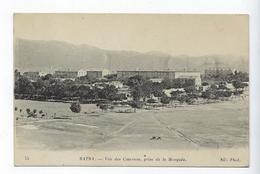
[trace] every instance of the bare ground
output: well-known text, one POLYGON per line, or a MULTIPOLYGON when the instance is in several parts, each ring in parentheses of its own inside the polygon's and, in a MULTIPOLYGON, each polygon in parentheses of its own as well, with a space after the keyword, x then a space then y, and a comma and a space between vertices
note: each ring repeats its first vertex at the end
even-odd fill
MULTIPOLYGON (((56 113, 59 116, 69 115, 72 119, 70 120, 27 120, 21 119, 16 121, 16 148, 21 149, 60 150, 76 150, 93 149, 112 150, 155 149, 178 149, 221 148, 228 148, 248 146, 248 125, 249 115, 248 100, 244 99, 211 104, 192 106, 177 108, 164 108, 154 111, 148 111, 140 110, 135 113, 116 113, 110 112, 104 113, 99 110, 93 105, 84 105, 81 113, 88 112, 84 114, 75 114, 70 112, 68 104, 30 101, 15 101, 15 105, 24 109, 30 107, 44 110, 50 114, 56 113), (94 116, 91 112, 95 112, 94 116)), ((21 114, 16 111, 15 115, 21 114)))

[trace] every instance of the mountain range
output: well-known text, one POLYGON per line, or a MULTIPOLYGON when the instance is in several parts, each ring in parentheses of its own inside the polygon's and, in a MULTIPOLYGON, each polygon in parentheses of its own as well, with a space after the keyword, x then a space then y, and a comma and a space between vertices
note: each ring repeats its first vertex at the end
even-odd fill
POLYGON ((146 52, 128 51, 108 50, 84 44, 85 45, 76 45, 60 41, 54 41, 15 39, 14 48, 15 69, 22 71, 45 71, 50 72, 56 70, 68 70, 91 69, 109 69, 114 71, 119 70, 180 70, 201 71, 212 68, 227 68, 236 69, 244 71, 248 71, 248 58, 241 56, 240 57, 229 55, 207 55, 201 56, 179 55, 176 56, 156 51, 146 52))

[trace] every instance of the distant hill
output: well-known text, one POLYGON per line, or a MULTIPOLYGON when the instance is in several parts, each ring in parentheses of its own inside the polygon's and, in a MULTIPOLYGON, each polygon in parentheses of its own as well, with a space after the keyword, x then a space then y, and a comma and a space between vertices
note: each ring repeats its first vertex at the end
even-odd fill
POLYGON ((14 47, 15 63, 15 67, 21 71, 42 71, 65 70, 93 69, 93 68, 98 69, 105 68, 113 70, 169 70, 167 69, 176 70, 195 70, 202 71, 207 68, 213 68, 217 67, 222 68, 233 68, 245 71, 248 71, 248 59, 245 57, 238 57, 222 55, 207 55, 198 57, 194 57, 185 55, 175 56, 155 51, 143 53, 132 51, 123 51, 107 50, 87 45, 75 45, 64 42, 56 41, 29 40, 21 39, 16 39, 14 47))

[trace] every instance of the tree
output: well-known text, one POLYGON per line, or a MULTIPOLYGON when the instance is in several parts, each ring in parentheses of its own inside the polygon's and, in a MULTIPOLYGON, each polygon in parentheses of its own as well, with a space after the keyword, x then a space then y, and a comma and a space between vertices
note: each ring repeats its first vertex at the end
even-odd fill
POLYGON ((233 81, 232 83, 236 90, 234 92, 235 95, 239 95, 243 93, 243 89, 246 85, 240 81, 238 80, 233 81), (241 89, 241 90, 238 89, 242 88, 241 89))
POLYGON ((202 86, 206 86, 210 84, 207 82, 202 82, 202 86))
POLYGON ((15 82, 15 87, 14 92, 17 94, 34 94, 35 90, 34 86, 33 85, 30 80, 29 80, 25 77, 24 76, 20 76, 15 82))
POLYGON ((207 99, 218 99, 219 96, 217 94, 217 87, 216 89, 213 85, 213 88, 210 88, 204 92, 203 91, 201 97, 207 99))
POLYGON ((79 113, 81 111, 81 107, 79 102, 75 102, 71 103, 70 110, 71 108, 71 111, 75 113, 79 113))
POLYGON ((172 79, 174 80, 167 79, 163 80, 161 84, 163 89, 178 88, 183 88, 191 86, 195 86, 195 82, 194 79, 178 78, 176 79, 172 79))
POLYGON ((140 86, 144 84, 145 80, 142 76, 136 75, 137 76, 133 76, 129 78, 128 77, 127 84, 130 88, 132 88, 138 86, 140 86))
POLYGON ((232 94, 233 93, 229 90, 218 90, 216 93, 217 96, 220 97, 230 97, 232 94))
POLYGON ((56 96, 56 97, 61 99, 61 98, 65 97, 65 85, 60 81, 55 81, 51 84, 49 84, 51 85, 47 87, 49 88, 48 91, 50 96, 56 96))
POLYGON ((105 79, 112 80, 117 80, 117 74, 109 74, 103 77, 107 78, 105 79))
POLYGON ((15 70, 14 74, 15 78, 15 81, 19 79, 21 76, 20 72, 16 69, 15 70))
POLYGON ((27 117, 36 117, 36 114, 33 112, 35 111, 31 112, 32 111, 28 108, 26 109, 27 117))
POLYGON ((147 103, 156 103, 156 100, 151 98, 147 100, 147 103))
POLYGON ((32 83, 35 89, 35 93, 39 95, 42 95, 43 89, 44 91, 45 84, 43 80, 42 79, 38 79, 37 81, 32 83))
POLYGON ((103 111, 106 110, 104 111, 108 110, 109 106, 108 104, 102 103, 97 106, 103 111))
POLYGON ((105 111, 109 109, 113 109, 115 107, 113 106, 112 106, 110 101, 106 100, 102 101, 100 101, 95 105, 98 107, 103 111, 105 111))
POLYGON ((187 101, 187 95, 179 95, 178 97, 177 95, 177 100, 181 103, 183 103, 187 101))
POLYGON ((235 80, 232 82, 233 86, 237 89, 240 88, 244 88, 245 86, 241 81, 235 80))
POLYGON ((171 99, 174 100, 178 100, 178 97, 185 92, 178 90, 175 91, 172 91, 171 94, 171 99))
POLYGON ((164 94, 161 99, 161 103, 165 104, 169 104, 171 100, 172 99, 164 94))
POLYGON ((92 94, 93 92, 90 88, 89 86, 81 85, 80 86, 76 87, 78 86, 73 86, 71 89, 69 96, 73 96, 80 97, 81 100, 87 99, 91 99, 93 98, 92 94))
POLYGON ((30 113, 30 109, 28 107, 26 110, 27 115, 28 114, 30 113))
POLYGON ((141 109, 143 107, 144 103, 140 101, 133 101, 128 103, 132 108, 137 109, 135 108, 141 109))
POLYGON ((123 100, 127 99, 126 94, 117 94, 113 96, 112 95, 112 100, 122 101, 123 100))
POLYGON ((190 87, 185 87, 184 89, 186 93, 196 93, 196 88, 193 86, 188 86, 190 87))
POLYGON ((152 83, 152 94, 156 97, 162 97, 164 94, 163 89, 160 83, 152 83))
POLYGON ((48 81, 54 78, 52 74, 46 74, 46 75, 41 77, 41 79, 45 81, 46 79, 48 81))
POLYGON ((131 93, 133 97, 134 102, 135 101, 139 101, 141 97, 145 96, 144 95, 144 92, 141 86, 136 86, 131 89, 131 93))
POLYGON ((139 86, 142 88, 140 89, 144 92, 142 94, 144 95, 140 97, 150 97, 153 91, 153 83, 151 81, 147 81, 145 82, 139 86))
POLYGON ((160 84, 158 83, 154 83, 150 81, 146 81, 146 83, 145 81, 143 85, 141 85, 141 86, 143 93, 144 96, 142 97, 149 97, 153 94, 156 97, 161 97, 163 94, 163 90, 160 84))
POLYGON ((111 85, 104 85, 106 86, 102 89, 95 88, 98 90, 98 97, 102 99, 113 100, 114 98, 115 95, 116 97, 118 90, 118 89, 111 85))

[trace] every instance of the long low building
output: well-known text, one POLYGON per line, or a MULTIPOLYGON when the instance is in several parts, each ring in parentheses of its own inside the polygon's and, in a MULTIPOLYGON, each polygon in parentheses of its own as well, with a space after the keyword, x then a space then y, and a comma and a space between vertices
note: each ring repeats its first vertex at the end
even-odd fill
POLYGON ((68 78, 75 79, 77 76, 78 72, 76 71, 55 71, 54 76, 56 78, 64 78, 64 79, 68 78))
POLYGON ((40 76, 39 74, 41 73, 37 72, 24 72, 23 75, 24 76, 28 78, 30 80, 36 81, 40 76))
POLYGON ((201 84, 201 73, 197 71, 117 71, 117 76, 119 79, 123 79, 138 75, 148 79, 160 78, 161 79, 168 79, 172 80, 174 79, 181 78, 194 79, 195 81, 195 85, 200 86, 201 84))
POLYGON ((111 71, 107 70, 108 69, 97 70, 93 69, 87 70, 82 69, 78 71, 77 76, 79 77, 86 76, 90 78, 96 78, 94 79, 98 78, 101 78, 107 75, 111 74, 111 71))

